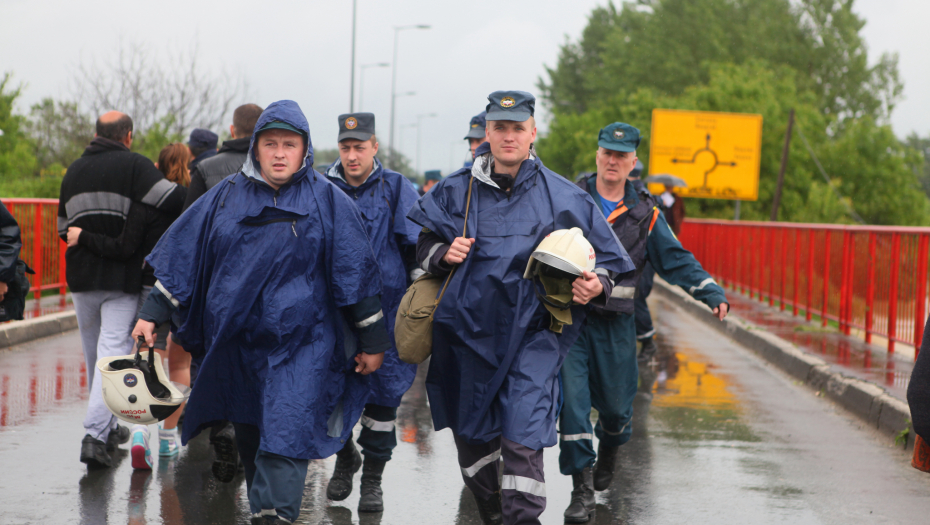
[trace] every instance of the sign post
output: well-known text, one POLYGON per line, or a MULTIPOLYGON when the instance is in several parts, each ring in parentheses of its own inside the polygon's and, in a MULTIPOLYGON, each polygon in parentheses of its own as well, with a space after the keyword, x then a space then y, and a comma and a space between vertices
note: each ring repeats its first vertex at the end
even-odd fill
MULTIPOLYGON (((758 193, 762 130, 762 115, 729 113, 654 109, 652 116, 649 164, 649 174, 654 175, 666 173, 683 178, 689 187, 676 190, 682 197, 736 200, 758 200, 758 193)), ((664 191, 660 184, 650 184, 650 191, 657 193, 664 191)))

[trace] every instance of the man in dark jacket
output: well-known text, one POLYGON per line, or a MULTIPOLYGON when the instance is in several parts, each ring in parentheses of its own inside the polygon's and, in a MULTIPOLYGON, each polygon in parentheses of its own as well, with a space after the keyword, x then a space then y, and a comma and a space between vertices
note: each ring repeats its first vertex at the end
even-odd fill
POLYGON ((199 128, 195 128, 191 133, 189 138, 188 147, 191 153, 192 159, 189 165, 189 169, 193 169, 202 161, 217 155, 217 148, 218 136, 210 130, 199 128))
POLYGON ((6 207, 0 204, 0 302, 2 302, 8 290, 8 283, 14 280, 16 269, 16 262, 18 258, 22 244, 19 226, 15 219, 6 207))
POLYGON ((633 297, 640 272, 647 259, 666 281, 680 286, 712 309, 715 316, 722 320, 727 314, 729 307, 724 292, 673 235, 655 201, 647 192, 638 194, 628 176, 637 162, 635 151, 640 141, 639 130, 625 123, 613 123, 600 131, 596 156, 597 172, 576 183, 593 198, 634 263, 637 271, 621 275, 604 305, 595 304, 586 320, 586 326, 568 354, 561 370, 564 393, 564 402, 560 418, 560 472, 572 476, 574 488, 570 505, 564 514, 566 523, 586 523, 591 517, 595 508, 594 491, 607 489, 612 479, 617 449, 631 438, 632 405, 637 389, 638 377, 633 297), (597 426, 592 430, 590 415, 592 406, 599 411, 597 426), (596 455, 592 439, 596 435, 600 441, 596 455))
MULTIPOLYGON (((70 165, 62 182, 58 215, 58 234, 66 241, 68 226, 75 226, 89 232, 117 238, 122 231, 130 208, 134 202, 151 206, 168 213, 179 213, 184 201, 183 190, 173 182, 168 181, 149 159, 129 150, 132 140, 132 121, 128 115, 113 111, 103 115, 97 120, 95 137, 80 158, 70 165)), ((86 432, 82 445, 80 459, 90 467, 107 467, 111 465, 110 451, 129 438, 129 429, 117 425, 101 396, 100 375, 95 373, 97 359, 130 353, 133 343, 129 336, 136 314, 141 286, 142 266, 100 257, 81 245, 68 248, 66 253, 67 267, 67 282, 72 292, 86 363, 90 395, 84 425, 86 432)))
POLYGON ((233 122, 229 129, 232 139, 224 141, 222 146, 216 154, 197 163, 192 168, 190 185, 184 207, 185 211, 195 201, 224 178, 239 171, 247 157, 253 129, 263 109, 256 104, 247 104, 237 107, 233 114, 233 122))

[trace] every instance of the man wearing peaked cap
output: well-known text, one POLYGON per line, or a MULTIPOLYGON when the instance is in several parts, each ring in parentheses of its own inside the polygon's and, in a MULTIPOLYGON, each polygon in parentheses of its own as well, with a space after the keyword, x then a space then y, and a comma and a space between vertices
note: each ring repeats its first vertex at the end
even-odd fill
POLYGON ((463 167, 470 168, 472 164, 476 149, 481 144, 486 141, 486 111, 483 111, 472 118, 469 125, 469 130, 464 139, 468 140, 470 149, 472 155, 472 159, 466 162, 463 167))
MULTIPOLYGON (((334 501, 344 500, 351 493, 354 473, 362 467, 359 512, 383 512, 382 473, 397 444, 395 429, 396 412, 402 397, 412 384, 418 366, 400 362, 394 340, 393 329, 398 307, 407 287, 422 272, 416 264, 415 249, 420 228, 405 217, 419 197, 412 185, 402 174, 385 168, 376 156, 379 146, 375 133, 375 116, 370 113, 340 114, 338 140, 340 157, 326 172, 328 179, 346 194, 362 214, 369 240, 379 267, 382 281, 381 306, 389 336, 390 346, 385 352, 384 362, 378 373, 371 376, 371 393, 361 417, 362 429, 357 442, 362 448, 361 456, 350 436, 337 455, 336 465, 327 489, 327 496, 334 501)), ((376 275, 366 275, 363 279, 375 279, 376 275)))
POLYGON ((441 170, 427 170, 424 174, 424 184, 420 192, 420 196, 424 195, 437 183, 442 179, 441 170))
POLYGON ((155 269, 157 283, 142 308, 132 337, 144 336, 150 345, 154 326, 167 320, 176 312, 180 318, 178 334, 188 350, 205 357, 187 407, 182 437, 185 443, 220 419, 233 422, 236 443, 244 468, 253 525, 292 524, 299 515, 309 460, 329 457, 344 448, 371 392, 369 375, 381 366, 384 351, 391 346, 381 306, 381 276, 361 215, 349 198, 312 169, 313 150, 307 121, 296 102, 286 100, 269 104, 257 121, 246 162, 238 173, 224 179, 197 201, 170 227, 146 261, 155 269), (346 326, 356 337, 350 341, 345 335, 346 326))
POLYGON ((595 157, 597 172, 578 181, 577 186, 590 195, 635 264, 636 271, 625 274, 618 279, 605 303, 595 304, 589 313, 583 332, 571 347, 562 367, 564 402, 560 418, 560 472, 573 478, 572 500, 564 515, 565 523, 586 523, 595 511, 594 491, 607 490, 614 475, 617 449, 631 438, 632 405, 637 389, 636 331, 634 320, 634 298, 637 281, 647 260, 667 282, 680 286, 706 305, 722 320, 730 309, 724 292, 673 235, 653 196, 644 191, 637 192, 629 176, 637 164, 636 150, 640 142, 639 129, 620 122, 608 125, 599 132, 595 157), (598 423, 593 430, 590 420, 591 406, 599 411, 598 423), (593 447, 592 430, 599 440, 597 454, 593 447))
POLYGON ((202 161, 215 155, 217 151, 218 135, 206 129, 196 128, 191 133, 189 139, 188 146, 191 152, 193 159, 189 165, 189 169, 193 169, 202 161))
POLYGON ((535 98, 522 91, 497 91, 488 96, 486 132, 488 140, 477 148, 474 166, 448 175, 419 200, 407 216, 422 227, 417 244, 417 257, 423 270, 435 275, 447 275, 458 265, 434 314, 432 355, 426 385, 435 429, 452 428, 464 482, 474 494, 483 523, 537 524, 546 504, 542 448, 555 445, 559 393, 558 371, 583 322, 587 303, 604 304, 618 275, 635 269, 590 196, 544 166, 533 150, 535 98), (586 272, 573 282, 572 324, 564 326, 560 335, 551 330, 551 314, 537 297, 533 281, 523 278, 530 256, 542 240, 553 231, 578 227, 595 251, 596 263, 593 272, 586 272), (503 478, 499 481, 500 461, 503 457, 503 478), (462 233, 468 205, 466 237, 462 233))

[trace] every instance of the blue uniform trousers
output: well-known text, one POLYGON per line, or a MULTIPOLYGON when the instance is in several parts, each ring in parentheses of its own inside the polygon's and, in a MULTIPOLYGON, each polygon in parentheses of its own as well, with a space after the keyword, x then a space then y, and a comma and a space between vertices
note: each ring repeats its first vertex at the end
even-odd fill
POLYGON ((260 432, 258 426, 234 423, 237 447, 245 471, 250 509, 253 516, 277 516, 291 522, 295 521, 299 515, 308 468, 309 460, 291 458, 260 450, 260 432))
POLYGON ((634 308, 636 335, 637 340, 647 339, 654 336, 656 332, 653 326, 650 311, 646 300, 652 291, 655 271, 651 264, 647 261, 645 264, 636 287, 636 291, 634 299, 634 308))
POLYGON ((357 440, 362 449, 362 453, 367 457, 385 462, 391 459, 393 449, 397 446, 395 427, 397 408, 371 404, 366 404, 360 421, 363 427, 357 440))
POLYGON ((596 454, 593 444, 594 435, 607 446, 619 446, 629 441, 632 433, 632 408, 638 382, 638 367, 636 359, 636 334, 633 314, 619 314, 615 317, 603 317, 589 313, 582 334, 570 350, 561 369, 564 400, 559 420, 560 440, 560 472, 565 475, 580 473, 583 469, 594 465, 596 454), (592 433, 590 415, 592 406, 599 412, 598 422, 592 433))
POLYGON ((543 458, 543 451, 533 449, 499 436, 487 443, 470 443, 463 437, 453 434, 458 453, 458 459, 465 485, 472 491, 476 498, 487 500, 500 492, 503 520, 507 525, 539 525, 539 518, 546 508, 546 497, 543 458), (503 457, 503 475, 499 477, 502 459, 503 457))

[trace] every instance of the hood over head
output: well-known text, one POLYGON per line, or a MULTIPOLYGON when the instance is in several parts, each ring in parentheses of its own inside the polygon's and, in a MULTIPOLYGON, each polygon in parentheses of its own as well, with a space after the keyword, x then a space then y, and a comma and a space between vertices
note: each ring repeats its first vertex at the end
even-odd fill
MULTIPOLYGON (((256 123, 251 139, 248 156, 248 160, 244 165, 242 171, 246 176, 260 180, 264 180, 261 175, 261 170, 255 154, 255 145, 261 129, 274 122, 280 122, 298 130, 302 134, 305 141, 306 151, 303 163, 298 172, 309 166, 313 166, 313 151, 308 122, 298 104, 291 100, 282 100, 270 104, 262 113, 256 123)), ((280 126, 275 126, 279 128, 287 128, 280 126)))

